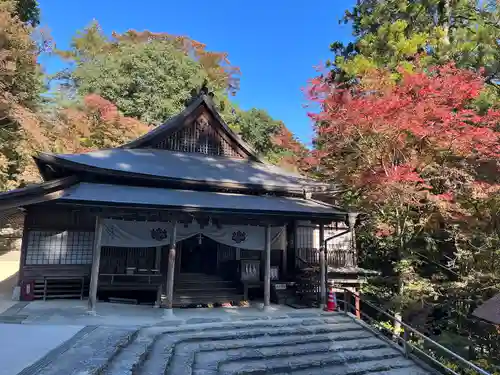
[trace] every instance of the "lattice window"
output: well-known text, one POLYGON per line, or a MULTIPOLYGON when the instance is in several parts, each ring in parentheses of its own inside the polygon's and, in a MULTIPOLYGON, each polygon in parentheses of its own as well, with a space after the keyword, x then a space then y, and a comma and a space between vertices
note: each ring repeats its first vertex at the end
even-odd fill
POLYGON ((165 139, 152 146, 155 148, 175 151, 186 152, 199 153, 216 156, 224 156, 236 158, 243 158, 242 153, 222 137, 209 123, 202 115, 190 125, 184 127, 165 139))
POLYGON ((92 262, 94 232, 70 231, 29 231, 27 240, 26 253, 26 265, 33 265, 60 264, 91 264, 92 262))

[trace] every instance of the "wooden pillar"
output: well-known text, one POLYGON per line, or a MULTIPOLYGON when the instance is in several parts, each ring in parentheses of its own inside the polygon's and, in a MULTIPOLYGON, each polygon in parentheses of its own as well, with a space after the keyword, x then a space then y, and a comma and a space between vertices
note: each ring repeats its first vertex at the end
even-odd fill
MULTIPOLYGON (((155 260, 155 269, 159 271, 161 275, 161 261, 162 249, 161 245, 156 247, 155 260)), ((157 290, 157 295, 155 305, 155 307, 160 307, 161 305, 161 300, 163 285, 163 281, 159 286, 157 290)))
POLYGON ((271 225, 268 224, 265 229, 265 256, 264 279, 264 308, 270 307, 270 302, 271 286, 270 282, 271 276, 271 225))
POLYGON ((93 254, 93 260, 91 270, 91 274, 89 290, 88 309, 90 313, 95 314, 96 305, 97 299, 97 293, 99 273, 101 253, 102 222, 102 219, 98 216, 96 216, 95 227, 94 241, 93 254))
POLYGON ((166 292, 166 308, 171 310, 173 305, 173 294, 174 282, 175 270, 176 248, 176 230, 177 224, 175 221, 172 223, 172 227, 170 235, 170 243, 168 255, 167 279, 166 292))
POLYGON ((293 225, 293 232, 292 230, 293 236, 293 259, 292 263, 294 271, 297 267, 297 263, 298 249, 298 224, 297 220, 294 220, 293 225))
MULTIPOLYGON (((349 214, 348 212, 348 222, 350 233, 351 238, 350 239, 350 247, 353 253, 357 255, 356 247, 355 228, 357 220, 358 214, 354 212, 350 212, 349 214)), ((360 304, 359 291, 360 290, 355 287, 353 290, 355 297, 355 314, 357 318, 361 318, 360 309, 360 304)))
POLYGON ((285 225, 283 229, 282 235, 285 236, 286 241, 285 242, 285 247, 282 251, 281 274, 285 279, 287 278, 288 264, 288 245, 287 226, 285 225))
POLYGON ((355 231, 355 227, 358 215, 359 214, 352 212, 348 213, 348 223, 351 237, 350 240, 350 247, 356 254, 356 246, 355 231))
POLYGON ((359 290, 356 290, 355 288, 355 314, 358 319, 362 318, 361 317, 360 309, 360 305, 359 290))
POLYGON ((325 251, 324 227, 324 224, 320 224, 319 229, 319 251, 320 281, 319 279, 320 287, 320 306, 323 307, 326 302, 326 274, 325 251))
POLYGON ((28 248, 29 234, 29 221, 28 219, 29 211, 26 211, 24 216, 23 225, 23 229, 22 240, 20 250, 20 258, 19 265, 18 278, 15 286, 20 286, 24 280, 24 269, 26 265, 26 257, 28 248))

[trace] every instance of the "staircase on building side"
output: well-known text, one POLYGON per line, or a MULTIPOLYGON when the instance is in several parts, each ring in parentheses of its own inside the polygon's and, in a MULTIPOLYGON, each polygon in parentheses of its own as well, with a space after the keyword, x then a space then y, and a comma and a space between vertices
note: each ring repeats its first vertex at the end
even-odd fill
POLYGON ((227 303, 238 304, 242 299, 243 295, 234 284, 232 281, 227 281, 216 275, 211 275, 200 273, 180 273, 175 281, 174 295, 174 299, 173 303, 174 307, 181 307, 195 305, 220 304, 227 303))

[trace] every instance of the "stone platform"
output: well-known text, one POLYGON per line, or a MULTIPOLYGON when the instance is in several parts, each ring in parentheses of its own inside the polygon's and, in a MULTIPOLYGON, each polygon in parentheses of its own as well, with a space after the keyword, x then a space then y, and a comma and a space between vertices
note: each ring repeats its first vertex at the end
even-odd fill
POLYGON ((178 375, 191 374, 201 375, 286 374, 345 374, 425 375, 429 373, 404 356, 400 349, 375 335, 354 319, 341 313, 325 313, 312 309, 302 310, 280 307, 264 312, 255 308, 227 309, 175 310, 171 316, 165 316, 162 310, 135 306, 99 304, 97 317, 86 315, 84 306, 78 303, 64 307, 64 301, 44 303, 32 303, 20 309, 17 313, 26 317, 20 327, 53 327, 57 321, 61 330, 68 321, 88 323, 71 338, 25 369, 20 375, 147 375, 170 374, 178 375))

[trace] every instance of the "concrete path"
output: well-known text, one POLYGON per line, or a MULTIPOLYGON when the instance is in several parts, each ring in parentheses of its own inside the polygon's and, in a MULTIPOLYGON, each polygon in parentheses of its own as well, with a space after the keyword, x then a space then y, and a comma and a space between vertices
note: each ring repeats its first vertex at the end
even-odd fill
POLYGON ((15 375, 44 357, 51 351, 70 339, 84 327, 82 326, 64 326, 38 325, 0 324, 0 375, 15 375))

